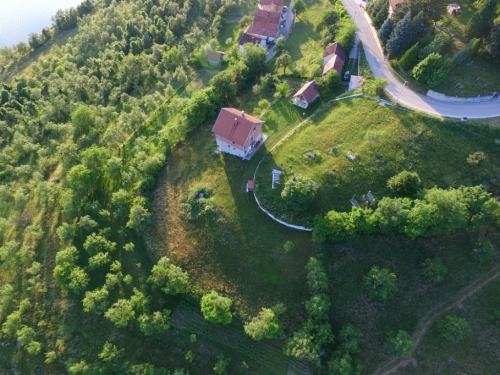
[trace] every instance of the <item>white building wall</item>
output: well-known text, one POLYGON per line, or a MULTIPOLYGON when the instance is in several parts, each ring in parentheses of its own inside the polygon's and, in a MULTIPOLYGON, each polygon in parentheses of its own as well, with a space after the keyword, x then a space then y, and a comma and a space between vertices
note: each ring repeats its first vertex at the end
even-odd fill
POLYGON ((220 148, 221 152, 229 153, 229 154, 241 157, 242 157, 246 154, 243 151, 237 148, 233 145, 231 145, 219 139, 215 139, 217 144, 220 148))

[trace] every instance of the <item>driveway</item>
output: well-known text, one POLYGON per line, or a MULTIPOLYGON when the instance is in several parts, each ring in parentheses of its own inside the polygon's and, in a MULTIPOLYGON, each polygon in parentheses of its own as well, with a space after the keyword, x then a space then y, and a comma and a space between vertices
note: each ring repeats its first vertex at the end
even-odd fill
POLYGON ((388 80, 387 90, 391 96, 401 104, 414 109, 434 115, 456 118, 468 117, 469 118, 487 118, 500 116, 500 99, 482 102, 447 102, 438 100, 413 92, 409 88, 404 86, 392 73, 388 65, 388 61, 384 57, 381 46, 377 37, 375 29, 371 26, 368 16, 360 6, 367 4, 360 0, 342 0, 343 5, 347 8, 349 14, 359 29, 358 34, 363 45, 366 57, 372 71, 377 76, 388 80))

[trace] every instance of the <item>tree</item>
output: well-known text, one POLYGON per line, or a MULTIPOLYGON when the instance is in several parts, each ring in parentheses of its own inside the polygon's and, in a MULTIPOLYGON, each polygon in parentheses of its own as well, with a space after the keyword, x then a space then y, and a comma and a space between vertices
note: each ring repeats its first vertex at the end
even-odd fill
POLYGON ((355 354, 361 351, 360 347, 364 340, 364 336, 360 329, 352 324, 348 323, 343 325, 339 333, 340 349, 346 353, 355 354))
POLYGON ((294 334, 291 338, 287 339, 284 350, 287 356, 291 356, 298 359, 306 359, 314 363, 318 363, 320 358, 317 345, 315 345, 313 335, 306 329, 302 328, 294 333, 294 334))
POLYGON ((292 61, 292 59, 289 53, 287 52, 283 52, 276 60, 275 65, 277 70, 278 69, 281 67, 283 67, 283 74, 285 74, 286 68, 291 65, 292 61))
POLYGON ((465 29, 465 35, 469 38, 479 37, 483 37, 487 35, 493 25, 496 15, 496 10, 499 4, 499 0, 484 0, 477 2, 478 10, 470 17, 465 29))
POLYGON ((397 357, 407 358, 411 356, 413 350, 414 344, 410 336, 407 332, 403 330, 399 330, 396 334, 392 334, 387 337, 384 347, 389 354, 399 356, 397 357))
POLYGON ((316 194, 317 188, 316 182, 310 178, 299 176, 286 182, 285 186, 281 194, 281 198, 285 201, 288 206, 295 211, 298 212, 305 210, 310 203, 314 198, 316 194))
POLYGON ((258 77, 265 71, 266 53, 267 53, 265 49, 251 43, 244 44, 244 49, 241 58, 243 62, 248 69, 248 71, 244 80, 246 84, 253 82, 258 77))
POLYGON ((269 339, 273 339, 279 337, 282 333, 282 328, 275 313, 272 309, 262 308, 258 315, 250 320, 252 321, 246 323, 244 327, 245 332, 254 339, 259 340, 266 338, 269 339))
POLYGON ((84 298, 82 302, 83 304, 83 311, 88 312, 102 313, 107 309, 108 303, 109 291, 104 287, 91 291, 87 291, 84 298))
POLYGON ((472 255, 476 260, 480 262, 484 262, 489 260, 494 256, 495 250, 494 246, 492 244, 489 240, 484 237, 479 237, 475 247, 472 252, 472 255))
POLYGON ((414 43, 414 39, 412 26, 411 21, 411 11, 408 11, 403 19, 400 20, 396 25, 386 45, 386 50, 393 54, 398 54, 404 52, 414 43))
POLYGON ((116 248, 116 243, 107 240, 104 236, 93 233, 87 237, 83 245, 83 247, 87 252, 91 256, 95 255, 99 253, 109 253, 113 252, 116 248))
POLYGON ((421 60, 425 59, 426 57, 432 53, 441 53, 442 50, 446 42, 447 34, 438 32, 434 38, 431 43, 430 43, 419 51, 418 58, 421 60))
POLYGON ((68 247, 61 250, 56 253, 56 265, 53 272, 54 276, 62 285, 66 286, 72 281, 71 274, 76 265, 78 258, 78 250, 74 247, 68 247))
POLYGON ((470 326, 467 321, 463 318, 459 318, 454 314, 449 314, 441 318, 437 323, 437 327, 440 332, 441 336, 447 340, 455 342, 459 341, 464 338, 472 334, 472 330, 470 326))
POLYGON ((110 307, 104 315, 106 318, 110 319, 113 323, 119 327, 123 328, 127 326, 131 320, 135 317, 135 312, 132 305, 130 301, 125 299, 120 299, 110 307))
POLYGON ((227 297, 220 296, 216 291, 212 290, 211 292, 203 296, 201 302, 201 310, 206 320, 215 323, 223 324, 227 324, 231 323, 232 319, 232 315, 230 311, 232 304, 232 300, 227 297))
POLYGON ((297 16, 297 17, 307 9, 303 0, 296 0, 293 5, 293 9, 295 12, 297 16))
POLYGON ((90 280, 89 276, 82 268, 77 266, 78 267, 73 268, 70 274, 69 279, 70 281, 67 287, 76 294, 79 294, 83 292, 87 286, 90 280))
POLYGON ((394 26, 390 18, 388 16, 380 28, 378 32, 378 35, 381 41, 383 42, 387 41, 390 37, 393 30, 394 30, 394 26))
POLYGON ((351 50, 354 46, 357 28, 355 24, 349 19, 344 19, 341 26, 338 31, 336 37, 336 41, 345 49, 347 56, 351 50))
POLYGON ((80 105, 71 115, 72 124, 74 127, 74 140, 78 139, 82 135, 88 134, 95 124, 95 119, 96 115, 95 111, 84 105, 80 105))
POLYGON ((158 335, 163 333, 168 330, 171 326, 171 310, 164 310, 162 311, 155 311, 152 315, 144 314, 138 317, 138 321, 140 325, 140 329, 143 334, 147 336, 158 335))
POLYGON ((148 210, 141 205, 136 204, 131 207, 130 211, 129 220, 126 225, 127 227, 132 229, 139 230, 143 228, 145 224, 145 220, 149 219, 150 214, 149 214, 148 210))
POLYGON ((441 55, 437 53, 432 53, 423 60, 413 69, 413 75, 416 80, 427 84, 431 88, 439 85, 444 79, 448 72, 449 67, 447 62, 443 60, 441 55))
POLYGON ((226 375, 230 364, 230 360, 229 358, 225 358, 222 354, 217 357, 218 360, 215 365, 213 370, 215 374, 220 375, 226 375))
POLYGON ((416 172, 409 172, 405 170, 392 177, 388 180, 387 185, 397 196, 405 197, 409 197, 411 198, 415 196, 421 188, 421 180, 416 172))
POLYGON ((396 275, 394 273, 390 273, 388 269, 375 266, 370 269, 370 271, 363 277, 363 284, 370 298, 377 300, 381 302, 385 302, 389 297, 397 291, 397 287, 396 283, 397 279, 396 275))
POLYGON ((486 38, 483 45, 483 51, 489 54, 493 58, 500 61, 500 23, 497 23, 492 29, 489 34, 486 38))
POLYGON ((328 287, 328 279, 321 261, 316 258, 311 257, 305 267, 308 272, 307 275, 307 281, 310 288, 315 292, 323 292, 327 291, 328 287))
POLYGON ((327 296, 323 292, 315 295, 309 300, 305 303, 305 307, 310 317, 313 321, 318 322, 323 320, 327 320, 329 311, 330 311, 331 304, 327 296))
POLYGON ((384 1, 384 3, 378 12, 374 15, 373 20, 373 24, 376 29, 379 30, 385 21, 388 19, 389 3, 388 1, 384 1))
POLYGON ((417 60, 419 48, 419 42, 416 42, 410 49, 405 52, 399 61, 400 66, 404 69, 408 70, 412 69, 415 65, 417 60))
POLYGON ((352 357, 349 353, 335 352, 333 357, 328 364, 329 371, 328 375, 360 375, 362 370, 362 365, 355 363, 352 357))
POLYGON ((169 258, 163 256, 156 265, 152 267, 151 275, 148 280, 156 288, 158 288, 167 294, 171 294, 173 295, 186 292, 189 284, 189 275, 179 267, 172 264, 169 258))
POLYGON ((448 269, 440 258, 436 258, 432 259, 426 259, 422 265, 422 275, 430 279, 435 283, 440 283, 448 272, 448 269))
POLYGON ((321 17, 319 23, 315 25, 315 29, 316 31, 320 31, 322 30, 338 23, 340 19, 338 12, 333 9, 329 9, 324 12, 323 12, 321 17))
POLYGON ((123 351, 123 349, 118 349, 115 345, 108 342, 105 342, 105 343, 101 352, 98 356, 103 362, 108 362, 106 363, 114 362, 117 358, 123 351))
POLYGON ((483 152, 481 151, 477 151, 467 157, 467 163, 471 166, 479 166, 483 161, 487 159, 487 155, 483 152))
POLYGON ((275 43, 275 47, 274 48, 277 53, 280 54, 284 51, 285 47, 285 43, 286 41, 285 37, 282 35, 280 35, 277 39, 275 43))

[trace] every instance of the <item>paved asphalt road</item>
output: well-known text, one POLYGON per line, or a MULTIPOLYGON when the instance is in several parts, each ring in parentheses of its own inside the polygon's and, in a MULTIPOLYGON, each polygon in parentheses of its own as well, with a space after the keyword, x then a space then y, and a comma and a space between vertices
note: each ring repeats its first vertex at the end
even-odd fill
POLYGON ((371 69, 377 77, 381 77, 388 80, 387 90, 394 99, 399 99, 398 102, 408 107, 431 114, 436 115, 457 118, 467 117, 470 118, 487 118, 500 116, 500 99, 496 99, 484 102, 451 102, 441 101, 413 92, 396 78, 394 76, 388 67, 388 63, 385 59, 379 42, 364 10, 359 4, 367 4, 359 0, 341 0, 359 29, 359 36, 363 44, 365 54, 371 69))

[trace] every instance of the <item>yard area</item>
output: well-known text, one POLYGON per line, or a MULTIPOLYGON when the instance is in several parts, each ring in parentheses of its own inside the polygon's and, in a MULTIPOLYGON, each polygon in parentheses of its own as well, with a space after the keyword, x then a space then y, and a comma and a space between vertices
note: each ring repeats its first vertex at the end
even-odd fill
POLYGON ((354 196, 362 205, 362 196, 370 190, 377 199, 392 195, 386 184, 390 177, 404 170, 416 171, 427 188, 437 185, 442 188, 483 184, 498 192, 500 185, 499 148, 494 139, 499 137, 498 130, 485 130, 485 137, 477 136, 466 130, 462 130, 457 123, 441 121, 431 117, 400 111, 391 107, 382 107, 377 102, 358 98, 332 103, 330 108, 313 117, 305 126, 270 154, 259 170, 256 183, 256 193, 264 207, 287 221, 310 226, 315 215, 325 213, 330 210, 351 211, 350 199, 354 196), (281 193, 284 182, 296 175, 309 177, 319 183, 317 195, 305 213, 296 214, 282 202, 281 193), (482 166, 472 167, 467 164, 467 156, 477 151, 484 151, 489 159, 482 166), (271 190, 271 169, 283 169, 281 188, 271 190), (353 161, 346 156, 349 152, 356 157, 353 161))
MULTIPOLYGON (((480 276, 498 262, 497 257, 490 263, 476 264, 470 255, 479 233, 461 233, 413 241, 405 237, 367 236, 354 241, 331 242, 316 247, 308 233, 292 230, 272 221, 258 209, 252 194, 245 192, 246 181, 252 178, 257 164, 270 148, 302 120, 302 113, 288 101, 280 100, 264 115, 264 132, 272 136, 249 163, 228 155, 216 155, 210 123, 188 137, 184 145, 169 156, 166 168, 159 178, 151 206, 154 212, 154 229, 150 235, 150 246, 157 255, 166 255, 189 272, 196 294, 214 289, 234 299, 238 315, 245 318, 280 301, 289 308, 283 320, 287 336, 305 320, 305 313, 302 303, 308 298, 304 267, 310 255, 322 258, 330 277, 332 309, 331 320, 335 333, 347 321, 356 324, 365 335, 361 358, 366 371, 372 371, 389 358, 382 349, 385 336, 390 330, 404 329, 411 333, 419 320, 429 309, 442 302, 480 276), (368 300, 361 286, 363 276, 372 265, 387 267, 398 276, 398 293, 385 304, 368 300), (209 186, 220 212, 216 217, 189 222, 183 214, 182 199, 190 187, 201 183, 209 186), (425 259, 439 255, 450 271, 444 282, 436 286, 420 275, 420 265, 425 259), (296 246, 291 253, 284 253, 283 244, 290 239, 296 246)), ((386 179, 401 169, 416 170, 426 185, 452 186, 480 183, 484 178, 491 189, 498 189, 498 146, 491 139, 498 136, 497 131, 470 124, 468 129, 459 128, 457 123, 444 123, 436 119, 394 110, 365 99, 349 99, 324 108, 313 121, 272 154, 273 162, 293 158, 294 173, 307 173, 325 185, 327 172, 335 185, 334 191, 322 191, 312 208, 321 213, 331 208, 350 209, 349 198, 371 190, 377 198, 390 194, 385 185, 386 179), (484 166, 472 169, 465 161, 469 153, 484 150, 489 158, 484 166), (308 160, 303 154, 309 149, 318 154, 318 160, 308 160), (348 149, 357 156, 353 163, 344 156, 348 149), (338 153, 331 157, 326 151, 336 144, 338 153)), ((277 374, 286 365, 280 351, 284 341, 276 340, 262 345, 270 345, 265 356, 259 354, 264 346, 246 344, 245 337, 236 333, 242 329, 239 321, 226 328, 205 323, 196 307, 180 304, 173 313, 174 321, 185 333, 196 332, 201 342, 230 352, 234 361, 246 360, 256 374, 270 373, 269 363, 275 362, 277 374), (234 351, 232 347, 245 348, 243 352, 234 351)), ((497 233, 486 233, 498 249, 500 243, 497 233)), ((258 183, 271 186, 271 176, 266 173, 258 183)), ((438 353, 428 359, 430 367, 442 359, 438 353)), ((492 337, 487 342, 491 354, 497 350, 492 337)), ((439 351, 423 341, 422 350, 439 351)), ((251 114, 251 107, 240 106, 251 114)))

